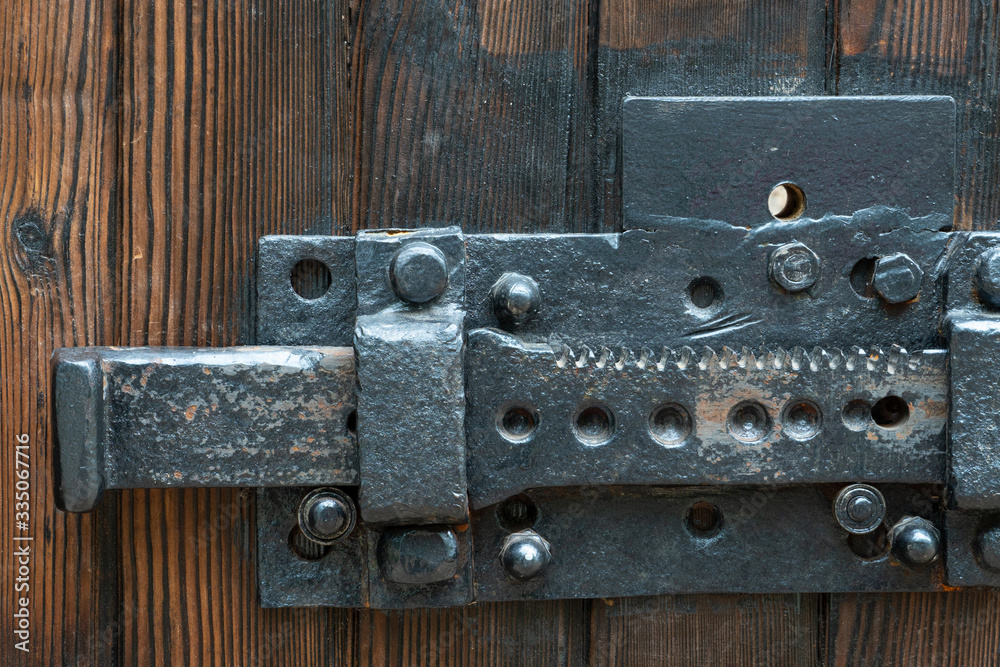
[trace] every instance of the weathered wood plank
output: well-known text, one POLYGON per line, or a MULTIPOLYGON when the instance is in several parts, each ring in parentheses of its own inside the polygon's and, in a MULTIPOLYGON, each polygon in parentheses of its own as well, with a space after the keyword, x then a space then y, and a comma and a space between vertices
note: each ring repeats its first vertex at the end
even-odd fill
POLYGON ((951 593, 873 594, 845 595, 835 596, 829 619, 827 644, 830 665, 934 665, 947 666, 1000 664, 1000 600, 996 591, 960 591, 951 593))
POLYGON ((0 508, 0 635, 0 662, 7 664, 109 664, 114 660, 117 605, 115 506, 105 503, 101 514, 81 516, 57 512, 53 501, 50 412, 50 356, 55 346, 114 344, 116 236, 118 225, 118 94, 119 16, 117 2, 81 1, 70 3, 35 1, 0 5, 0 363, 0 508), (20 598, 26 599, 30 635, 23 651, 16 649, 20 598), (16 438, 28 438, 29 479, 17 477, 16 438), (30 498, 16 497, 18 481, 30 483, 30 498), (27 576, 20 569, 23 547, 28 546, 27 576))
POLYGON ((575 100, 585 59, 582 55, 587 28, 587 0, 487 0, 447 3, 412 0, 360 3, 352 45, 352 91, 354 118, 354 228, 460 225, 467 231, 586 231, 588 221, 578 215, 580 182, 567 176, 571 135, 585 125, 586 113, 575 100))
MULTIPOLYGON (((119 308, 120 340, 131 345, 230 345, 253 340, 253 257, 258 237, 272 233, 332 233, 349 222, 347 89, 346 3, 309 0, 276 3, 128 0, 124 3, 122 219, 119 308)), ((120 495, 122 631, 119 638, 122 661, 127 664, 347 664, 352 660, 354 612, 321 609, 261 610, 256 599, 252 494, 244 490, 126 491, 120 495)))
POLYGON ((818 618, 820 595, 682 595, 593 601, 591 660, 594 665, 809 665, 817 663, 818 618))

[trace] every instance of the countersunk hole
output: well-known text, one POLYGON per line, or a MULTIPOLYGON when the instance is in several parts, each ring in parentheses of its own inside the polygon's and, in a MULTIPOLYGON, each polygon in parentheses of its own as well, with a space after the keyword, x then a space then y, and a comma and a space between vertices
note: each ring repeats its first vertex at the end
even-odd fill
POLYGON ((755 401, 742 401, 731 409, 727 418, 727 429, 734 438, 743 442, 752 443, 761 441, 769 435, 773 426, 771 419, 764 406, 755 401))
POLYGON ((294 291, 301 297, 308 300, 317 300, 326 294, 332 283, 332 275, 327 265, 315 259, 303 259, 293 267, 291 274, 291 284, 294 291))
POLYGON ((844 406, 841 415, 843 423, 849 430, 856 431, 863 431, 868 429, 872 419, 872 407, 870 403, 861 399, 857 399, 851 401, 844 406))
POLYGON ((887 429, 893 429, 898 428, 904 424, 909 419, 909 408, 906 402, 900 397, 891 395, 883 398, 876 402, 871 409, 871 416, 874 421, 879 427, 887 429))
POLYGON ((688 287, 688 298, 692 307, 702 310, 710 309, 721 304, 723 293, 720 284, 715 280, 709 277, 699 277, 692 281, 688 287))
POLYGON ((693 535, 700 538, 707 538, 715 536, 721 529, 723 521, 722 511, 716 506, 708 502, 700 501, 691 506, 686 517, 686 525, 693 535))
POLYGON ((677 403, 666 403, 655 408, 649 418, 648 426, 650 434, 655 441, 665 446, 675 446, 680 444, 690 436, 692 428, 692 418, 687 409, 677 403))
POLYGON ((298 558, 308 561, 316 561, 324 557, 330 551, 330 546, 319 544, 309 539, 300 529, 298 524, 291 529, 288 539, 289 546, 292 551, 298 558))
POLYGON ((501 409, 497 424, 497 428, 501 435, 508 440, 515 442, 522 442, 528 440, 534 432, 538 424, 539 419, 537 413, 532 409, 522 404, 514 404, 501 409))
POLYGON ((889 546, 888 539, 888 531, 883 523, 872 532, 863 534, 850 534, 847 539, 849 547, 858 557, 868 560, 879 558, 885 554, 889 546))
POLYGON ((794 400, 787 404, 783 411, 782 418, 782 427, 785 433, 797 440, 807 440, 815 436, 819 431, 822 425, 822 414, 820 408, 810 400, 794 400))
POLYGON ((500 504, 497 509, 497 518, 502 528, 510 532, 517 532, 531 528, 537 520, 538 516, 537 506, 531 499, 522 494, 513 497, 500 504))
POLYGON ((347 418, 346 423, 346 430, 348 435, 352 436, 356 436, 357 430, 357 410, 355 409, 350 412, 347 418))
POLYGON ((783 182, 773 187, 769 194, 767 203, 769 211, 774 218, 784 221, 793 220, 802 216, 806 207, 806 200, 805 193, 797 184, 790 182, 783 182))
POLYGON ((853 267, 850 274, 850 283, 853 290, 860 296, 867 299, 873 299, 877 297, 877 293, 873 286, 873 282, 875 270, 878 259, 877 257, 866 257, 858 261, 853 267))
POLYGON ((610 410, 602 404, 591 404, 581 408, 574 418, 574 430, 578 439, 585 444, 593 446, 604 444, 611 440, 614 432, 614 418, 610 410))

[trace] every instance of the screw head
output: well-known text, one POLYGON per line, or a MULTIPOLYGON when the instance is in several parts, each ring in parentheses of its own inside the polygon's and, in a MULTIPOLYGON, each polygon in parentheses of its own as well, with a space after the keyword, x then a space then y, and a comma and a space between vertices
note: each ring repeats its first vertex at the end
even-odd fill
POLYGON ((446 290, 449 281, 447 261, 445 255, 439 248, 424 242, 412 242, 399 249, 390 261, 389 270, 390 285, 399 298, 408 302, 418 304, 425 303, 438 297, 446 290))
POLYGON ((821 265, 819 257, 807 246, 802 243, 795 242, 780 246, 771 253, 769 261, 769 273, 772 280, 790 293, 805 290, 813 286, 818 279, 821 265))
POLYGON ((985 529, 980 532, 976 540, 975 547, 976 554, 981 565, 986 568, 995 571, 1000 571, 1000 526, 993 526, 985 529))
POLYGON ((356 509, 351 498, 339 490, 331 488, 314 489, 301 500, 298 511, 299 528, 306 537, 319 544, 330 545, 346 537, 354 528, 356 521, 356 509))
POLYGON ((848 532, 854 534, 864 534, 869 533, 877 529, 884 519, 886 509, 884 498, 878 490, 871 486, 864 484, 852 484, 842 489, 838 494, 834 503, 834 514, 841 527, 848 532))
POLYGON ((974 280, 977 293, 980 299, 988 305, 995 308, 1000 307, 1000 248, 993 248, 982 253, 978 259, 974 280))
POLYGON ((516 326, 528 321, 537 314, 541 304, 541 295, 537 282, 531 277, 516 273, 505 273, 491 288, 489 295, 493 310, 500 322, 506 326, 516 326))
POLYGON ((889 536, 891 553, 898 561, 910 567, 917 567, 931 563, 939 557, 940 549, 940 532, 931 522, 919 517, 905 516, 890 529, 889 536))
POLYGON ((384 576, 391 581, 407 584, 425 584, 448 580, 454 577, 458 571, 459 551, 456 533, 449 528, 411 527, 387 528, 380 537, 377 550, 377 560, 384 576))
POLYGON ((884 301, 890 304, 900 304, 914 299, 918 296, 924 271, 909 256, 903 253, 897 253, 879 259, 876 264, 872 284, 874 288, 884 301))
POLYGON ((540 575, 547 567, 551 559, 551 548, 548 542, 533 530, 525 530, 513 533, 507 537, 500 551, 500 560, 509 576, 517 581, 526 581, 540 575))

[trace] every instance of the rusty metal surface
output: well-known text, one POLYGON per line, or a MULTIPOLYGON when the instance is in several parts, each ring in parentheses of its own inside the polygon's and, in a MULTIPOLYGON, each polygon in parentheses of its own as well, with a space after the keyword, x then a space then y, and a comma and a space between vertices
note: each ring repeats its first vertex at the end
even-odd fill
POLYGON ((70 511, 89 511, 104 489, 189 486, 296 486, 306 484, 357 484, 358 462, 354 436, 347 427, 354 408, 354 352, 350 348, 246 347, 240 348, 87 348, 60 350, 55 358, 56 379, 59 503, 70 511))
POLYGON ((474 507, 487 506, 530 487, 621 484, 779 484, 862 481, 899 482, 938 482, 944 478, 948 390, 945 350, 907 353, 903 350, 755 350, 584 348, 521 344, 516 338, 493 330, 470 331, 467 357, 469 492, 474 507), (574 420, 586 405, 602 405, 611 415, 607 437, 596 443, 581 435, 574 420), (900 396, 910 406, 904 423, 881 427, 870 418, 871 408, 885 396, 900 396), (758 432, 733 434, 735 409, 748 402, 763 408, 766 414, 758 432), (520 407, 531 412, 537 424, 528 434, 513 438, 502 426, 503 415, 520 407), (850 408, 864 403, 863 413, 857 421, 850 408), (657 434, 657 421, 670 432, 657 434), (669 411, 657 420, 657 411, 665 407, 669 411), (678 423, 677 414, 687 417, 685 426, 678 423))

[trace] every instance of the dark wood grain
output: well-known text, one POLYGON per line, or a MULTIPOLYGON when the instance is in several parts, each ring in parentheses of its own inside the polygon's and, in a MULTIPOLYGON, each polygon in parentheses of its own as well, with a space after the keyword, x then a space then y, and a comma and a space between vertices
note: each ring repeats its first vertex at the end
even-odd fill
POLYGON ((596 665, 813 665, 821 659, 818 647, 821 595, 681 595, 593 601, 591 662, 596 665))
POLYGON ((956 98, 958 110, 958 135, 956 227, 962 229, 994 229, 1000 219, 1000 114, 997 109, 1000 98, 1000 9, 995 2, 952 0, 874 0, 854 1, 840 0, 836 11, 834 65, 837 94, 872 95, 899 94, 946 94, 956 98))
POLYGON ((81 516, 57 512, 53 503, 49 379, 51 351, 57 346, 114 343, 116 234, 119 227, 118 70, 120 18, 116 3, 99 0, 55 3, 44 1, 0 4, 0 316, 0 509, 0 637, 0 662, 7 664, 108 664, 114 659, 117 593, 115 507, 104 504, 100 513, 81 516), (24 434, 30 439, 31 492, 27 531, 15 525, 15 437, 24 434), (14 615, 19 597, 29 599, 30 629, 29 654, 15 649, 14 615), (15 589, 17 573, 14 547, 30 544, 29 589, 15 589), (33 536, 32 542, 14 542, 15 536, 33 536))
MULTIPOLYGON (((129 0, 124 3, 123 52, 122 219, 119 308, 120 340, 131 345, 230 345, 253 339, 253 257, 258 237, 271 233, 329 233, 343 230, 349 221, 347 90, 346 4, 321 0, 296 0, 289 2, 160 2, 129 0)), ((122 630, 119 637, 121 659, 127 664, 350 664, 356 612, 321 609, 264 610, 256 601, 252 496, 247 490, 129 491, 120 495, 122 630)))
MULTIPOLYGON (((355 128, 354 228, 456 224, 468 231, 586 231, 590 221, 579 214, 580 176, 569 177, 570 144, 579 147, 577 132, 586 131, 587 111, 578 103, 578 89, 584 78, 588 7, 585 0, 486 0, 448 3, 407 0, 369 0, 359 3, 352 49, 352 91, 355 128)), ((578 162, 585 159, 578 150, 573 157, 578 162)))
POLYGON ((934 594, 863 594, 837 597, 829 619, 828 632, 829 661, 831 665, 922 665, 947 666, 1000 664, 1000 601, 997 591, 962 591, 934 594))

